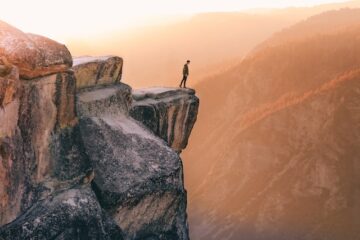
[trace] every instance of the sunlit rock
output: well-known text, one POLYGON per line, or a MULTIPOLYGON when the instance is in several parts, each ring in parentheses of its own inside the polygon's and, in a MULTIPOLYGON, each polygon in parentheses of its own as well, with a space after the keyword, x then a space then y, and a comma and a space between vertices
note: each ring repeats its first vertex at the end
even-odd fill
POLYGON ((95 171, 95 178, 93 184, 101 205, 115 220, 124 232, 126 239, 144 239, 155 235, 160 239, 188 239, 188 233, 186 215, 186 194, 183 184, 182 162, 178 155, 159 138, 150 131, 129 116, 119 105, 130 106, 128 101, 131 97, 131 92, 119 85, 114 86, 78 94, 78 104, 81 132, 87 154, 95 171))
POLYGON ((77 176, 89 167, 82 152, 77 129, 77 119, 75 115, 75 81, 71 73, 59 73, 28 81, 22 81, 19 87, 19 95, 3 109, 0 109, 0 174, 2 182, 0 189, 0 225, 12 220, 41 198, 42 194, 49 191, 43 186, 44 182, 70 179, 77 176))
POLYGON ((78 115, 83 116, 83 115, 90 116, 100 116, 102 115, 122 113, 127 115, 131 107, 132 100, 131 93, 131 88, 127 85, 123 83, 89 90, 84 90, 77 94, 77 109, 78 115))
POLYGON ((72 66, 72 56, 65 46, 45 37, 32 34, 27 34, 0 20, 0 56, 4 57, 12 64, 18 67, 21 79, 30 79, 55 73, 67 70, 68 68, 72 66))
POLYGON ((102 85, 107 85, 120 82, 122 74, 122 70, 123 62, 122 58, 115 56, 92 57, 88 56, 74 58, 74 64, 73 69, 75 73, 77 80, 77 87, 82 88, 95 86, 102 85))
POLYGON ((149 88, 132 91, 134 100, 130 115, 135 119, 141 122, 155 134, 164 140, 175 150, 179 152, 187 146, 188 140, 193 127, 196 121, 199 104, 199 100, 195 95, 195 91, 191 89, 171 88, 149 88))
MULTIPOLYGON (((8 240, 33 239, 174 239, 189 240, 186 209, 187 205, 187 198, 184 186, 182 161, 176 151, 184 148, 197 114, 198 101, 192 90, 156 90, 154 96, 150 96, 153 100, 161 98, 165 105, 164 111, 175 125, 174 129, 168 129, 175 136, 171 141, 172 148, 144 124, 140 123, 142 116, 137 116, 137 121, 129 115, 134 107, 131 87, 120 82, 122 71, 122 59, 118 57, 85 57, 76 59, 72 69, 72 58, 66 47, 46 38, 30 34, 25 34, 5 23, 0 21, 0 227, 0 239, 8 240)), ((153 123, 163 121, 163 118, 152 119, 153 123)), ((135 101, 141 100, 135 97, 135 101)))

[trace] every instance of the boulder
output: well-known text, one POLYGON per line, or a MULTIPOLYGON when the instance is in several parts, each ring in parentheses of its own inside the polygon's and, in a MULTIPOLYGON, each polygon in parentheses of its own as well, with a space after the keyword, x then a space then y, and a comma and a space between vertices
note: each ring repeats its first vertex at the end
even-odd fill
POLYGON ((78 89, 83 88, 104 85, 109 85, 120 82, 122 74, 122 70, 123 62, 122 58, 115 56, 91 57, 87 56, 82 57, 74 58, 74 65, 72 69, 74 70, 77 81, 77 85, 78 89))
POLYGON ((68 239, 77 240, 83 239, 96 240, 100 239, 105 240, 119 240, 123 239, 122 233, 120 229, 112 219, 107 216, 100 206, 95 195, 89 187, 81 187, 67 190, 38 202, 21 216, 11 223, 5 226, 0 229, 0 239, 7 240, 14 240, 33 239, 42 240, 55 239, 64 240, 68 239))
POLYGON ((32 34, 27 34, 0 20, 0 55, 4 57, 12 64, 18 67, 21 79, 31 79, 64 71, 72 66, 72 57, 66 46, 65 46, 45 37, 32 34))
POLYGON ((188 239, 188 233, 186 211, 186 193, 183 183, 182 163, 177 153, 172 150, 164 141, 156 136, 144 126, 128 116, 126 109, 116 106, 129 104, 128 101, 124 104, 124 99, 132 99, 128 89, 121 90, 121 86, 114 85, 110 87, 95 89, 89 92, 79 93, 77 105, 80 122, 81 135, 83 140, 86 152, 95 171, 93 186, 102 207, 112 216, 123 231, 126 239, 150 239, 155 236, 159 239, 188 239), (124 98, 120 96, 128 96, 124 98))
POLYGON ((160 239, 170 239, 165 236, 175 236, 173 239, 187 239, 186 208, 186 195, 183 185, 181 160, 177 154, 164 144, 162 140, 152 135, 151 132, 138 125, 135 121, 125 116, 113 116, 84 118, 80 119, 81 132, 87 153, 95 170, 94 188, 102 207, 112 216, 124 232, 126 239, 143 239, 152 235, 165 237, 160 239))
POLYGON ((167 142, 175 151, 180 152, 186 147, 193 127, 196 121, 199 104, 199 100, 195 95, 195 91, 191 89, 171 88, 147 88, 133 91, 133 97, 134 101, 130 113, 132 117, 142 123, 147 127, 155 134, 167 142))

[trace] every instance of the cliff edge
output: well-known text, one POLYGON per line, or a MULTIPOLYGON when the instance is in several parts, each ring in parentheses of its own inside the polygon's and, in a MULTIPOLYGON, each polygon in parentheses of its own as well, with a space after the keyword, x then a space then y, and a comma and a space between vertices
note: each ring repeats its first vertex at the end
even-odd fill
POLYGON ((186 209, 187 199, 184 187, 182 162, 178 153, 185 148, 196 118, 199 102, 193 90, 165 89, 152 89, 132 91, 131 87, 121 82, 123 60, 116 56, 73 58, 65 46, 43 37, 24 33, 4 22, 0 22, 0 120, 0 239, 189 239, 186 209))

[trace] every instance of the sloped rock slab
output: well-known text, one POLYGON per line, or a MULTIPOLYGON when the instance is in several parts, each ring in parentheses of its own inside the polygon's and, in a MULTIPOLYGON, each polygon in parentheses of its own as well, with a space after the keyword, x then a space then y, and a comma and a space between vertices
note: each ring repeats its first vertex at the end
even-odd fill
POLYGON ((128 114, 130 108, 132 103, 131 89, 127 84, 119 83, 121 84, 116 84, 99 88, 92 89, 88 91, 83 91, 77 94, 77 111, 79 116, 99 116, 109 114, 116 114, 120 112, 128 114))
POLYGON ((102 207, 106 209, 116 221, 124 232, 127 239, 145 239, 151 236, 165 236, 158 239, 188 239, 186 216, 186 194, 183 187, 182 170, 182 164, 179 156, 160 139, 132 119, 122 114, 99 117, 82 117, 80 121, 81 131, 87 153, 95 170, 95 177, 93 185, 102 207), (173 236, 173 238, 167 238, 166 236, 173 236))

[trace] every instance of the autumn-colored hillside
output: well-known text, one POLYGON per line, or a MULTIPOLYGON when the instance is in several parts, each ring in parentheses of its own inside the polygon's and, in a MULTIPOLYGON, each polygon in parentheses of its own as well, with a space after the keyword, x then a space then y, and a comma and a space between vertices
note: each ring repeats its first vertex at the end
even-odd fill
MULTIPOLYGON (((196 239, 216 239, 217 234, 226 235, 223 239, 237 239, 241 236, 250 236, 246 239, 284 239, 277 236, 282 230, 273 234, 273 238, 260 238, 256 227, 268 230, 259 219, 269 215, 260 207, 268 201, 266 197, 262 200, 255 197, 267 189, 272 176, 278 175, 282 167, 264 171, 260 170, 281 162, 283 164, 293 156, 303 153, 300 148, 287 151, 299 141, 298 136, 304 135, 303 144, 314 145, 313 154, 327 154, 324 149, 316 146, 322 143, 312 138, 307 139, 307 134, 332 134, 331 139, 346 133, 331 132, 319 133, 319 129, 314 124, 320 121, 326 129, 326 117, 315 116, 337 108, 337 104, 341 104, 346 93, 356 89, 359 78, 355 73, 360 69, 360 26, 356 18, 345 25, 334 21, 334 25, 344 27, 328 27, 329 31, 324 31, 313 34, 313 29, 309 28, 309 32, 303 31, 305 36, 295 37, 291 40, 265 47, 254 53, 232 68, 202 81, 196 88, 202 101, 197 126, 191 139, 189 149, 184 153, 186 178, 190 201, 190 221, 192 237, 196 239), (265 152, 260 149, 269 149, 281 140, 284 145, 273 153, 265 152), (316 106, 318 110, 312 120, 308 115, 316 106), (271 125, 262 125, 274 118, 278 119, 271 125), (262 143, 254 143, 253 139, 264 139, 262 143), (255 204, 244 208, 244 203, 255 204), (323 97, 329 103, 321 103, 323 97), (345 81, 348 84, 333 84, 345 81)), ((274 222, 276 227, 287 225, 285 221, 290 221, 310 231, 312 222, 304 217, 296 216, 293 204, 286 210, 286 203, 284 206, 274 205, 284 209, 274 222)), ((340 219, 347 216, 334 210, 331 214, 339 214, 337 221, 335 215, 331 223, 321 217, 325 210, 316 208, 310 201, 307 206, 299 204, 296 208, 303 208, 304 213, 312 208, 314 218, 325 226, 335 224, 334 231, 339 229, 340 219)), ((287 189, 288 178, 278 176, 274 192, 280 191, 279 196, 287 201, 294 197, 280 190, 282 185, 287 189)), ((310 177, 300 161, 296 167, 305 171, 304 176, 298 176, 293 180, 299 183, 310 177)), ((310 25, 313 18, 316 23, 321 18, 325 19, 333 16, 335 12, 329 12, 307 20, 310 25)), ((328 117, 330 121, 349 116, 334 112, 328 117)), ((355 13, 359 10, 341 10, 336 15, 355 13)), ((330 198, 314 199, 325 204, 330 198)), ((342 179, 344 185, 353 179, 342 179)), ((348 229, 350 236, 357 234, 348 229)), ((302 201, 302 197, 298 196, 296 201, 302 201)), ((344 158, 343 165, 349 160, 344 158)), ((352 151, 350 148, 341 151, 352 151)), ((304 161, 310 161, 304 156, 304 161)))

